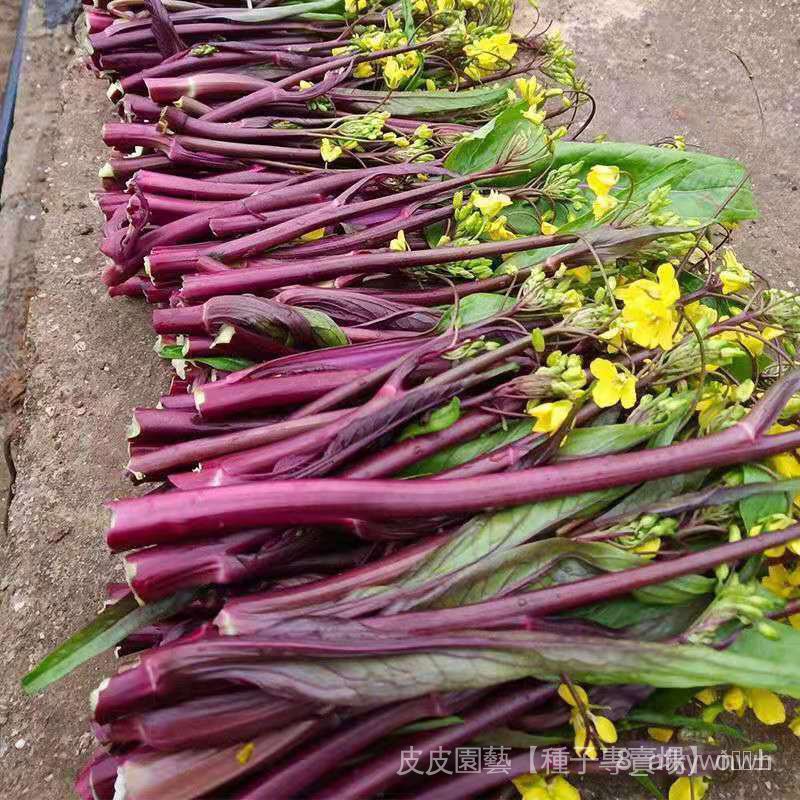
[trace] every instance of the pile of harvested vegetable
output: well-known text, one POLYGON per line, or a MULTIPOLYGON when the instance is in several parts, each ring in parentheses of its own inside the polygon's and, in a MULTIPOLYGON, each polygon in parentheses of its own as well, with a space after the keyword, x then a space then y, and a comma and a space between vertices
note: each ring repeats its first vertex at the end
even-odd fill
POLYGON ((725 744, 756 754, 731 713, 794 726, 791 698, 800 698, 800 538, 795 497, 800 491, 799 301, 744 266, 727 243, 732 229, 757 215, 744 168, 735 162, 687 150, 681 137, 655 147, 579 140, 592 117, 592 99, 563 40, 540 25, 522 36, 511 33, 512 4, 490 0, 315 0, 236 7, 234 0, 114 0, 84 10, 91 67, 112 80, 109 94, 122 118, 102 131, 112 156, 100 174, 108 292, 151 302, 158 353, 177 373, 156 406, 134 410, 127 472, 151 491, 113 502, 107 546, 123 554, 128 585, 110 584, 108 609, 24 679, 35 692, 113 644, 125 663, 91 698, 98 750, 75 784, 80 798, 147 800, 413 797, 422 800, 476 797, 569 800, 580 797, 567 772, 631 772, 657 798, 668 772, 670 800, 704 797, 725 744), (652 771, 623 762, 633 747, 653 752, 652 771))

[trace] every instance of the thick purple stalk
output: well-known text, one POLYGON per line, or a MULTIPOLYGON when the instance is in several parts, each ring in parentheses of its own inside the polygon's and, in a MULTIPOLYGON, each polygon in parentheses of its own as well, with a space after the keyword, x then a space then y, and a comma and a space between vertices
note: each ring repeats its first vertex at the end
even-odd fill
MULTIPOLYGON (((411 202, 418 203, 439 197, 452 195, 457 189, 474 181, 474 176, 448 179, 440 182, 433 182, 409 190, 357 202, 337 201, 332 208, 303 215, 292 221, 263 230, 228 243, 221 243, 214 251, 214 256, 225 263, 254 255, 294 240, 300 236, 330 225, 347 221, 360 216, 385 210, 394 207, 401 207, 411 202)), ((365 180, 358 182, 367 185, 365 180)), ((365 173, 364 178, 370 177, 365 173)))
MULTIPOLYGON (((272 191, 261 193, 254 197, 221 203, 210 211, 203 211, 141 235, 124 263, 107 270, 103 279, 109 285, 121 282, 135 273, 142 265, 144 257, 157 245, 174 245, 195 240, 209 234, 209 219, 246 213, 259 213, 293 206, 307 201, 312 194, 341 191, 366 177, 398 177, 422 172, 433 175, 441 174, 445 171, 434 165, 403 164, 357 170, 346 170, 307 180, 294 179, 292 186, 282 185, 272 187, 272 191)), ((153 164, 149 162, 135 167, 124 175, 128 178, 135 170, 145 166, 153 169, 153 164)), ((118 164, 114 162, 115 176, 118 164)))
POLYGON ((305 790, 352 757, 361 753, 374 743, 401 727, 425 718, 450 716, 476 696, 478 692, 466 692, 439 698, 432 696, 420 698, 389 706, 358 717, 345 729, 337 732, 315 746, 307 748, 288 763, 271 771, 265 776, 258 776, 240 792, 236 794, 235 800, 273 800, 284 797, 306 796, 305 790))
POLYGON ((126 467, 126 471, 138 478, 161 476, 178 467, 186 467, 231 453, 243 451, 292 437, 321 427, 340 418, 349 412, 346 408, 288 421, 284 421, 248 428, 244 430, 164 445, 151 452, 132 457, 126 467))
POLYGON ((163 708, 127 716, 100 728, 101 742, 111 744, 138 744, 160 751, 169 751, 223 746, 248 740, 258 734, 270 729, 282 727, 301 718, 313 716, 312 707, 272 697, 257 691, 240 691, 199 698, 163 708))
MULTIPOLYGON (((218 219, 212 218, 209 223, 210 232, 217 238, 226 238, 249 233, 286 222, 308 213, 331 207, 330 198, 320 198, 309 203, 305 203, 292 208, 282 209, 266 213, 248 214, 226 217, 218 219)), ((212 253, 217 247, 212 245, 207 249, 212 253)))
POLYGON ((182 440, 216 435, 262 429, 266 426, 271 426, 276 420, 264 419, 241 419, 228 422, 210 422, 199 417, 195 410, 193 398, 189 395, 178 395, 174 400, 176 406, 178 397, 187 406, 186 410, 178 408, 135 408, 131 425, 127 436, 131 440, 136 440, 136 444, 145 443, 153 443, 160 444, 166 441, 182 440))
POLYGON ((226 537, 175 546, 162 546, 136 551, 125 558, 126 577, 137 598, 145 602, 153 602, 183 589, 211 585, 228 585, 255 579, 274 568, 320 549, 324 543, 319 534, 261 529, 226 537))
MULTIPOLYGON (((194 178, 183 177, 145 170, 141 170, 135 174, 133 181, 143 192, 147 192, 179 197, 185 197, 197 200, 212 200, 220 202, 245 198, 257 193, 268 191, 272 188, 270 183, 239 183, 211 182, 194 178)), ((285 180, 284 176, 277 176, 273 178, 275 183, 285 180)))
MULTIPOLYGON (((462 247, 446 247, 406 252, 385 251, 376 253, 343 255, 322 259, 288 262, 285 266, 271 267, 242 267, 235 270, 208 275, 186 275, 180 295, 185 302, 196 303, 220 294, 253 293, 257 294, 296 284, 315 283, 354 273, 363 274, 394 272, 481 257, 495 257, 506 253, 519 252, 564 244, 575 240, 570 236, 537 236, 499 242, 492 242, 462 247)), ((266 235, 295 223, 287 223, 214 248, 213 255, 204 258, 231 260, 247 255, 252 246, 240 244, 246 240, 266 242, 266 235)), ((456 286, 442 291, 436 303, 420 303, 426 305, 451 303, 456 293, 456 286)), ((492 280, 507 284, 519 277, 504 275, 492 280)), ((301 219, 325 217, 325 212, 312 212, 301 219)), ((397 294, 397 302, 407 302, 407 295, 397 294)), ((303 228, 315 229, 303 222, 303 228)), ((486 291, 484 286, 475 291, 486 291)))
POLYGON ((313 581, 294 588, 283 588, 237 598, 230 598, 215 620, 215 624, 223 633, 232 634, 228 624, 229 614, 233 612, 238 622, 242 617, 241 606, 246 606, 246 616, 262 621, 274 614, 276 621, 288 612, 294 610, 301 610, 339 599, 353 590, 388 583, 409 571, 448 539, 448 535, 428 537, 424 542, 405 547, 397 552, 364 566, 358 567, 329 578, 313 581))
POLYGON ((217 383, 209 383, 194 391, 196 406, 203 419, 212 420, 229 419, 240 414, 246 414, 306 402, 360 377, 363 373, 358 370, 344 370, 329 372, 318 372, 242 382, 234 386, 223 386, 217 383))
POLYGON ((429 225, 449 219, 452 215, 452 209, 447 206, 417 212, 414 207, 400 210, 396 217, 383 223, 367 226, 363 230, 356 233, 326 236, 321 240, 286 246, 275 252, 275 256, 290 259, 326 256, 357 251, 361 249, 373 248, 386 243, 401 230, 408 232, 416 231, 429 225))
POLYGON ((293 54, 279 48, 273 50, 234 52, 219 51, 209 56, 192 56, 189 51, 179 59, 147 66, 134 74, 122 79, 119 83, 122 92, 142 94, 147 90, 147 81, 190 74, 195 75, 210 72, 226 72, 232 67, 269 64, 290 69, 312 66, 320 60, 299 54, 293 54))
POLYGON ((426 479, 411 481, 350 481, 341 479, 259 482, 175 495, 170 494, 119 501, 110 504, 114 518, 107 535, 111 549, 128 549, 151 543, 264 525, 320 524, 349 515, 358 507, 360 518, 373 520, 430 517, 445 514, 464 514, 546 500, 584 492, 626 486, 691 471, 745 463, 800 447, 800 431, 765 436, 765 430, 771 425, 800 382, 800 370, 776 384, 743 420, 722 432, 662 448, 576 460, 518 471, 511 482, 505 474, 443 481, 426 479))
POLYGON ((149 753, 126 758, 119 770, 117 786, 125 792, 119 796, 133 800, 182 800, 204 796, 220 796, 217 790, 227 784, 273 764, 311 737, 322 733, 336 723, 335 717, 300 720, 286 725, 281 729, 260 734, 252 740, 253 748, 248 758, 236 758, 241 751, 240 743, 221 748, 182 750, 175 753, 149 753))
POLYGON ((413 746, 419 758, 420 768, 424 770, 433 751, 439 748, 446 752, 471 741, 473 737, 491 728, 507 722, 527 710, 541 705, 555 695, 555 686, 532 686, 516 683, 500 689, 488 697, 475 708, 462 713, 463 723, 411 737, 379 754, 368 762, 353 766, 341 777, 311 795, 312 800, 362 800, 367 797, 374 797, 403 779, 397 775, 402 763, 401 751, 413 746))
POLYGON ((466 415, 444 430, 400 442, 370 456, 341 473, 342 478, 361 479, 389 476, 395 474, 404 468, 455 444, 471 439, 497 424, 498 416, 490 413, 478 412, 466 415))

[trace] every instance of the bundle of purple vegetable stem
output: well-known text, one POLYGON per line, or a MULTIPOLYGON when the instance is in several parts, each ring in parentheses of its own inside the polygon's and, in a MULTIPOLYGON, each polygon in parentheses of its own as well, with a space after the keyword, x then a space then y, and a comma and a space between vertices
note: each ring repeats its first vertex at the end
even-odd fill
MULTIPOLYGON (((145 13, 119 20, 113 7, 86 9, 94 67, 116 78, 109 93, 126 121, 105 125, 104 141, 118 152, 101 171, 106 187, 97 200, 107 219, 101 250, 111 259, 102 276, 112 295, 148 299, 161 355, 173 359, 179 373, 157 406, 134 411, 128 471, 135 480, 158 482, 149 494, 113 503, 108 545, 124 555, 129 586, 109 586, 111 602, 129 595, 170 611, 122 641, 119 654, 140 656, 101 686, 93 699, 94 731, 102 746, 76 783, 80 796, 100 798, 321 798, 489 796, 532 768, 529 752, 517 744, 507 770, 430 778, 398 774, 402 752, 412 746, 423 773, 437 753, 515 730, 534 736, 563 726, 569 715, 554 697, 559 680, 597 683, 590 700, 618 720, 657 687, 717 685, 735 668, 756 669, 748 655, 698 644, 681 630, 647 641, 567 613, 688 576, 704 575, 795 540, 795 527, 700 549, 680 547, 657 561, 608 543, 607 530, 648 514, 676 516, 754 496, 755 488, 708 486, 682 479, 788 452, 800 444, 797 430, 767 435, 800 385, 795 372, 779 381, 734 425, 660 450, 651 438, 676 421, 660 407, 628 422, 634 438, 579 447, 568 431, 597 423, 604 410, 586 401, 550 430, 533 430, 526 410, 539 399, 546 353, 591 354, 599 339, 530 300, 531 279, 562 280, 565 268, 597 268, 688 229, 616 226, 551 232, 525 185, 507 191, 537 219, 533 231, 501 224, 499 236, 457 237, 466 192, 476 214, 484 197, 505 203, 508 179, 543 158, 539 149, 488 162, 469 156, 469 140, 512 82, 477 106, 473 95, 544 64, 537 36, 517 37, 532 60, 472 79, 465 72, 454 87, 470 98, 460 110, 409 116, 356 71, 432 43, 363 52, 350 43, 363 33, 351 19, 283 15, 270 22, 235 20, 227 5, 147 3, 145 13), (379 138, 335 127, 387 107, 379 138), (642 496, 634 487, 674 476, 674 495, 642 496), (577 576, 551 576, 564 561, 588 564, 577 576), (428 158, 406 158, 403 151, 421 128, 417 141, 428 158), (547 248, 540 260, 524 261, 525 254, 547 248), (324 142, 341 150, 329 162, 324 142)), ((631 371, 657 360, 656 348, 635 348, 630 355, 631 371)), ((360 26, 388 24, 378 5, 357 20, 360 26)), ((532 126, 565 113, 551 107, 532 126)), ((597 427, 605 439, 622 426, 597 427)), ((760 319, 745 309, 738 324, 760 319)))

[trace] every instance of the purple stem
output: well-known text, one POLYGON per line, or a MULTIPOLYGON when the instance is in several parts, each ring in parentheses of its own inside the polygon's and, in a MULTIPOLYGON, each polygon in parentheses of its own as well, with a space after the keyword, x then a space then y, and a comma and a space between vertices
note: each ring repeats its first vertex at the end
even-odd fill
POLYGON ((800 447, 800 431, 771 435, 764 435, 800 383, 800 371, 795 371, 771 388, 744 419, 722 432, 662 448, 576 460, 518 471, 511 482, 505 474, 443 481, 423 479, 413 481, 321 479, 263 482, 124 500, 110 504, 114 519, 106 537, 111 549, 128 549, 152 543, 264 525, 265 521, 273 525, 319 524, 348 515, 357 507, 360 518, 378 520, 426 517, 479 512, 487 508, 500 508, 644 482, 700 469, 718 468, 753 461, 800 447))
POLYGON ((384 752, 364 763, 352 767, 341 777, 311 795, 311 800, 362 800, 367 797, 374 797, 401 780, 398 771, 402 765, 401 750, 413 747, 419 757, 420 768, 424 770, 433 751, 439 748, 446 751, 468 742, 475 736, 507 721, 533 707, 539 706, 555 695, 555 687, 547 685, 532 687, 517 683, 500 689, 475 708, 463 714, 463 723, 413 737, 399 745, 391 746, 384 752))
MULTIPOLYGON (((463 247, 447 247, 406 252, 385 251, 377 253, 342 255, 329 258, 290 262, 283 266, 265 267, 242 267, 235 270, 208 275, 186 276, 180 295, 185 302, 197 303, 219 294, 253 293, 257 294, 296 284, 315 283, 353 273, 366 274, 393 272, 482 257, 494 257, 504 254, 560 245, 574 240, 571 236, 537 236, 506 241, 485 243, 463 247)), ((300 222, 296 220, 214 248, 213 257, 231 260, 247 255, 252 246, 240 244, 247 240, 265 242, 268 234, 300 222)), ((414 294, 414 302, 427 306, 451 303, 457 293, 456 287, 435 292, 435 302, 425 302, 424 293, 414 294)), ((330 212, 312 213, 300 219, 315 221, 302 224, 303 229, 313 230, 330 220, 330 212)), ((488 280, 505 285, 521 278, 521 272, 514 275, 504 275, 488 280)), ((411 302, 409 294, 391 294, 399 302, 411 302)), ((472 291, 485 291, 490 288, 483 283, 472 291)))

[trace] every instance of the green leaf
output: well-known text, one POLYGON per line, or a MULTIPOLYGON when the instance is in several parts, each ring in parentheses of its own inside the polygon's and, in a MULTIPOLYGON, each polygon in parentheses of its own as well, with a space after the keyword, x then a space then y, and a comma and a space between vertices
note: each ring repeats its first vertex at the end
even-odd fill
POLYGON ((587 620, 615 630, 626 628, 642 622, 655 619, 665 614, 665 607, 661 605, 649 604, 640 601, 632 597, 624 597, 608 600, 568 612, 568 616, 587 620))
POLYGON ((316 342, 320 347, 328 347, 347 346, 349 341, 346 335, 338 325, 325 313, 315 309, 311 309, 297 306, 293 308, 306 318, 310 325, 316 342))
POLYGON ((202 14, 203 21, 220 20, 246 24, 262 24, 298 16, 314 14, 318 12, 338 12, 336 18, 340 18, 344 8, 342 0, 309 0, 311 1, 285 5, 277 5, 265 8, 245 9, 209 9, 202 14))
POLYGON ((223 356, 221 357, 203 357, 187 359, 193 362, 203 364, 219 371, 233 372, 245 369, 253 365, 253 361, 243 358, 223 356))
MULTIPOLYGON (((462 328, 482 321, 516 305, 516 300, 501 294, 483 293, 476 293, 463 298, 458 304, 457 325, 462 328)), ((449 306, 444 312, 434 331, 438 333, 449 329, 453 323, 453 315, 455 306, 449 306)))
POLYGON ((589 457, 594 455, 615 453, 627 450, 645 441, 662 429, 664 425, 639 425, 623 423, 586 428, 578 428, 569 433, 558 453, 558 461, 566 458, 589 457))
POLYGON ((401 4, 405 35, 409 42, 412 42, 415 36, 416 29, 413 17, 413 7, 412 0, 402 0, 401 4))
MULTIPOLYGON (((724 210, 719 213, 718 208, 745 176, 745 168, 736 161, 700 153, 625 143, 604 142, 600 144, 565 141, 556 142, 552 168, 583 162, 581 176, 583 180, 594 165, 616 165, 633 180, 633 188, 628 204, 629 209, 643 208, 651 191, 666 185, 670 186, 671 209, 685 219, 696 219, 706 223, 717 218, 720 222, 731 223, 758 218, 758 214, 750 184, 746 182, 724 210)), ((514 255, 506 262, 506 266, 522 268, 540 263, 550 256, 572 246, 566 245, 514 255)), ((593 228, 598 226, 590 210, 561 226, 559 232, 565 233, 593 228)), ((619 196, 624 200, 624 192, 620 191, 619 196)))
MULTIPOLYGON (((400 654, 383 651, 380 632, 369 641, 370 655, 362 657, 268 660, 259 665, 257 685, 265 691, 296 700, 362 707, 393 702, 434 693, 479 688, 533 676, 539 681, 558 681, 564 673, 580 684, 605 685, 639 684, 661 688, 680 688, 714 686, 733 682, 744 688, 760 688, 800 698, 800 652, 794 648, 792 658, 776 659, 732 649, 720 651, 708 646, 665 644, 599 637, 569 637, 529 631, 480 631, 481 647, 439 647, 400 654)), ((463 634, 468 641, 475 642, 475 630, 463 634)), ((359 646, 367 646, 362 637, 359 646)))
POLYGON ((626 715, 626 720, 659 727, 681 728, 713 735, 722 735, 741 740, 747 740, 738 728, 718 723, 709 723, 700 718, 668 713, 662 713, 640 709, 635 709, 626 715))
POLYGON ((458 421, 461 415, 461 406, 459 397, 454 397, 448 404, 432 411, 425 422, 414 422, 408 425, 400 434, 398 441, 401 441, 444 430, 458 421))
POLYGON ((628 773, 632 779, 639 783, 655 800, 666 800, 666 799, 661 791, 650 776, 646 774, 642 774, 628 773))
MULTIPOLYGON (((766 668, 772 668, 776 670, 783 670, 791 665, 800 668, 800 632, 787 624, 773 622, 770 626, 777 638, 769 640, 753 628, 748 627, 739 636, 729 650, 733 654, 762 661, 766 668)), ((796 699, 800 699, 800 686, 791 690, 787 689, 783 691, 776 689, 774 691, 792 696, 796 699)), ((741 685, 737 678, 735 683, 741 685)), ((766 686, 760 688, 771 688, 766 686)))
POLYGON ((49 654, 22 679, 22 685, 27 694, 36 694, 70 673, 82 664, 119 643, 139 629, 162 619, 170 617, 190 603, 196 596, 196 590, 179 592, 155 603, 139 606, 132 594, 107 607, 90 623, 49 654))
POLYGON ((586 542, 556 537, 489 554, 471 568, 463 571, 458 582, 426 607, 435 608, 454 607, 476 603, 525 588, 529 590, 544 585, 565 584, 603 572, 614 572, 641 566, 646 563, 640 556, 604 542, 586 542))
POLYGON ((527 201, 514 201, 511 205, 504 209, 503 212, 507 219, 507 227, 517 234, 523 236, 531 236, 541 234, 541 226, 538 215, 535 212, 531 203, 527 201))
POLYGON ((408 467, 400 473, 399 477, 408 478, 436 474, 468 462, 477 457, 493 451, 522 438, 531 433, 532 425, 531 420, 519 420, 511 423, 481 435, 475 439, 451 446, 408 467))
POLYGON ((693 699, 695 692, 694 688, 686 689, 664 689, 656 691, 642 703, 637 708, 643 711, 648 711, 666 714, 674 713, 679 709, 690 703, 693 699))
MULTIPOLYGON (((773 514, 787 513, 791 502, 788 494, 782 493, 766 493, 745 498, 739 501, 739 511, 746 529, 749 530, 767 517, 773 514)), ((772 475, 766 470, 754 464, 745 464, 742 468, 742 476, 744 484, 769 482, 773 480, 772 475)))
MULTIPOLYGON (((556 144, 553 168, 583 161, 582 178, 596 165, 615 165, 633 178, 634 188, 630 206, 635 207, 645 204, 651 191, 667 184, 671 185, 671 209, 685 219, 696 219, 706 222, 716 219, 722 222, 731 223, 754 219, 759 217, 749 182, 744 185, 721 213, 719 207, 746 176, 746 168, 737 161, 701 153, 626 143, 607 142, 600 144, 565 141, 556 144)), ((588 213, 581 220, 580 225, 589 220, 592 214, 588 213)))
POLYGON ((166 345, 158 349, 158 355, 162 358, 171 360, 176 359, 183 359, 183 347, 180 345, 166 345))
POLYGON ((546 169, 553 159, 545 128, 530 121, 523 116, 527 104, 521 103, 507 109, 455 145, 445 160, 444 166, 456 172, 467 175, 485 171, 497 166, 504 166, 525 171, 508 179, 493 179, 493 185, 518 185, 526 183, 546 169))
POLYGON ((505 86, 490 86, 455 92, 445 90, 431 91, 412 91, 396 92, 387 98, 386 92, 336 87, 337 95, 346 96, 351 95, 355 99, 348 101, 348 107, 359 112, 373 111, 378 107, 394 116, 417 118, 424 117, 441 117, 456 122, 464 116, 505 102, 507 95, 505 86))
POLYGON ((634 591, 633 596, 642 602, 663 605, 675 605, 691 601, 714 591, 717 580, 700 575, 686 575, 666 582, 642 588, 634 591))

